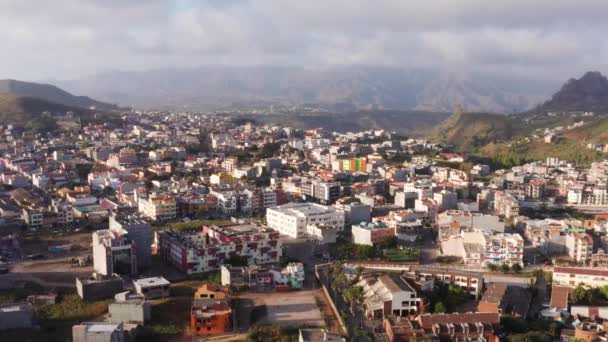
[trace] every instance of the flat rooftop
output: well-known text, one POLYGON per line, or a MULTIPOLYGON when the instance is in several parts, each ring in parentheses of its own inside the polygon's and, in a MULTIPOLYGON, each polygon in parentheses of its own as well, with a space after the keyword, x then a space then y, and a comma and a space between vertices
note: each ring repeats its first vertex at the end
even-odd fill
POLYGON ((170 285, 170 282, 164 278, 159 276, 160 277, 154 277, 138 279, 133 281, 135 285, 136 284, 142 287, 161 286, 170 285))

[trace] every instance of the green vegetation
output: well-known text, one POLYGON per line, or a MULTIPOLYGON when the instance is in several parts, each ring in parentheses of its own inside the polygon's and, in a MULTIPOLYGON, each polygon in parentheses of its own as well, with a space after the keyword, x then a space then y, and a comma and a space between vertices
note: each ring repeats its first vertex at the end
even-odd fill
POLYGON ((37 319, 51 321, 74 321, 92 319, 103 315, 107 310, 110 300, 93 302, 88 302, 84 301, 76 294, 71 294, 60 297, 56 304, 48 305, 39 308, 36 312, 37 319))
POLYGON ((352 306, 357 306, 362 304, 364 299, 363 295, 364 291, 362 287, 360 286, 353 285, 345 289, 343 292, 344 299, 346 303, 352 306))
POLYGON ((475 113, 463 113, 457 112, 451 116, 446 120, 434 128, 432 134, 435 140, 445 144, 454 145, 461 151, 466 151, 472 149, 481 147, 487 144, 510 140, 517 135, 525 134, 526 128, 519 120, 515 120, 508 116, 497 114, 475 113))
POLYGON ((380 260, 398 262, 415 262, 419 260, 419 250, 415 248, 405 248, 401 249, 396 247, 397 238, 390 238, 383 243, 375 246, 361 245, 348 242, 341 243, 334 246, 331 251, 332 255, 338 260, 356 260, 360 261, 373 260, 380 260))
POLYGON ((564 140, 554 144, 547 144, 539 140, 529 142, 523 141, 506 144, 489 144, 478 150, 477 156, 489 158, 490 164, 499 165, 503 167, 509 167, 519 165, 536 160, 544 160, 549 156, 576 162, 579 165, 587 165, 596 160, 603 158, 603 154, 580 145, 580 141, 570 140, 564 140))
POLYGON ((173 229, 179 231, 185 231, 201 229, 204 226, 208 226, 212 225, 223 226, 231 225, 233 223, 229 220, 193 220, 186 222, 175 222, 167 223, 159 228, 164 229, 173 229))
POLYGON ((438 283, 433 292, 426 292, 425 294, 427 298, 430 302, 431 306, 434 310, 441 309, 445 310, 442 312, 451 312, 458 308, 462 304, 466 301, 468 296, 463 289, 459 286, 450 284, 448 285, 442 283, 438 283))
POLYGON ((461 257, 453 256, 439 256, 434 260, 437 262, 441 264, 462 264, 464 263, 461 257))
POLYGON ((541 320, 531 320, 529 321, 522 318, 517 318, 509 316, 501 316, 501 324, 503 332, 506 333, 508 342, 522 342, 526 341, 549 342, 554 340, 560 336, 561 326, 558 322, 552 322, 541 320))
POLYGON ((290 342, 299 340, 297 335, 298 329, 290 327, 288 328, 284 327, 272 326, 257 326, 250 329, 246 339, 247 342, 290 342))
POLYGON ((570 297, 572 304, 585 305, 592 305, 597 306, 604 305, 608 304, 608 286, 589 288, 579 284, 572 292, 570 297))
POLYGON ((437 302, 434 307, 433 313, 445 313, 447 309, 446 309, 445 305, 441 302, 437 302))

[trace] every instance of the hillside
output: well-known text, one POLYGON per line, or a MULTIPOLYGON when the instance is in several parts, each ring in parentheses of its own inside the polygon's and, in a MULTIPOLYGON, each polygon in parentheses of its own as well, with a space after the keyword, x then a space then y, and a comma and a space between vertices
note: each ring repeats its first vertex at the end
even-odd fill
POLYGON ((75 96, 55 86, 47 84, 43 84, 6 79, 4 80, 0 80, 0 93, 10 94, 16 96, 34 98, 40 99, 55 103, 73 107, 88 108, 94 107, 100 110, 115 110, 119 108, 115 105, 94 100, 85 96, 75 96))
POLYGON ((478 148, 487 144, 510 140, 516 136, 523 133, 524 129, 518 121, 514 120, 507 116, 495 114, 479 113, 456 113, 432 129, 431 133, 432 139, 442 143, 455 146, 460 150, 464 151, 478 148))
POLYGON ((533 112, 570 112, 581 111, 585 112, 589 111, 604 114, 608 114, 608 79, 599 72, 595 71, 585 73, 580 79, 570 79, 562 86, 560 90, 553 95, 552 98, 533 110, 533 112))
POLYGON ((4 94, 0 93, 0 125, 6 125, 10 124, 28 131, 35 133, 42 133, 57 130, 61 128, 61 123, 70 123, 65 121, 58 122, 58 116, 63 116, 68 112, 73 112, 72 124, 80 120, 83 123, 98 121, 111 121, 117 118, 114 114, 102 112, 103 113, 96 113, 90 110, 81 108, 68 106, 47 101, 42 99, 4 94))

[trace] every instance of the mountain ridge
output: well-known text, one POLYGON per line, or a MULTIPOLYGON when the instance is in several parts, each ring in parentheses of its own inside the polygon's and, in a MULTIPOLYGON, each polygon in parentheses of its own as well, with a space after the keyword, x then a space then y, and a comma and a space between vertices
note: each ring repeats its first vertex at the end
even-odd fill
POLYGON ((87 108, 94 107, 101 110, 116 110, 120 108, 115 105, 94 100, 87 96, 76 96, 52 84, 29 82, 11 79, 2 79, 0 82, 0 93, 10 94, 19 97, 24 97, 35 98, 48 101, 54 103, 72 107, 87 108))
POLYGON ((509 113, 527 110, 542 102, 556 85, 551 81, 528 81, 524 83, 514 78, 489 78, 479 74, 460 72, 456 73, 427 69, 414 70, 390 67, 354 66, 342 66, 315 68, 280 66, 257 66, 243 67, 206 66, 189 69, 163 69, 144 71, 118 71, 102 73, 81 79, 57 82, 60 86, 71 91, 88 94, 99 99, 142 108, 200 110, 240 109, 245 111, 257 106, 269 108, 278 104, 297 107, 312 105, 322 108, 351 110, 421 110, 439 112, 452 112, 456 106, 463 106, 468 112, 484 112, 509 113))

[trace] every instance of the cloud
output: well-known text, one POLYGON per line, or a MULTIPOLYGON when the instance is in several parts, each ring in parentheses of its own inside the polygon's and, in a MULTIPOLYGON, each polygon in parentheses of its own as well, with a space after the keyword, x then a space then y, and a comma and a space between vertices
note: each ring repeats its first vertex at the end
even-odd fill
POLYGON ((208 64, 244 65, 257 64, 321 66, 339 64, 391 65, 407 68, 428 68, 463 69, 493 73, 516 73, 530 77, 561 78, 575 76, 588 69, 605 69, 608 55, 608 40, 604 37, 608 24, 602 16, 608 11, 606 0, 514 0, 508 1, 454 0, 323 0, 214 0, 201 1, 183 0, 70 0, 38 1, 4 0, 0 2, 0 38, 4 47, 0 76, 31 79, 78 77, 107 70, 187 67, 208 64))

